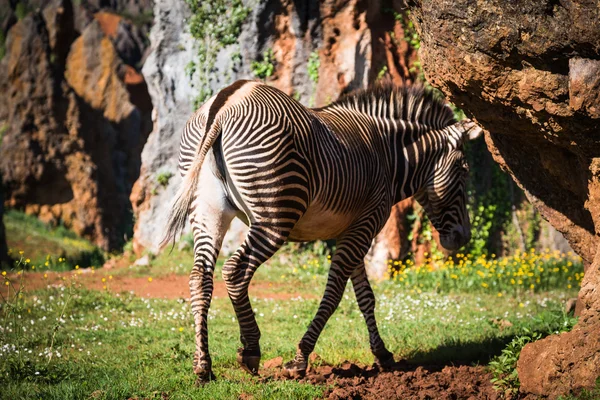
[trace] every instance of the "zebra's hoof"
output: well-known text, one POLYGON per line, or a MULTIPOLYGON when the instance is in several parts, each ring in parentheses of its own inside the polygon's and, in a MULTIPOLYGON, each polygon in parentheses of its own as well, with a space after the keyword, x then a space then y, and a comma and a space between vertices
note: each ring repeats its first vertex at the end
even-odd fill
POLYGON ((244 370, 254 376, 258 375, 261 357, 260 350, 244 350, 243 348, 239 348, 237 352, 237 361, 244 370))
POLYGON ((290 379, 300 379, 305 377, 308 366, 306 362, 302 362, 293 360, 284 365, 282 372, 283 376, 290 379))
POLYGON ((375 364, 380 370, 385 371, 389 371, 395 365, 395 361, 392 353, 385 349, 382 352, 375 354, 375 364))
POLYGON ((202 370, 198 371, 195 371, 197 377, 195 382, 196 386, 201 386, 216 380, 216 377, 212 371, 213 370, 202 370))

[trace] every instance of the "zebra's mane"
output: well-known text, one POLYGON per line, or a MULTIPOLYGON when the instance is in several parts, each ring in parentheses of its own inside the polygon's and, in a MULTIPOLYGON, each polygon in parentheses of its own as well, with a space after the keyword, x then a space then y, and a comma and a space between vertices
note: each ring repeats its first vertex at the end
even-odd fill
POLYGON ((424 123, 441 128, 456 122, 453 112, 447 105, 443 96, 419 84, 396 86, 390 83, 377 84, 372 87, 355 91, 346 95, 322 109, 337 108, 351 109, 375 117, 424 123))

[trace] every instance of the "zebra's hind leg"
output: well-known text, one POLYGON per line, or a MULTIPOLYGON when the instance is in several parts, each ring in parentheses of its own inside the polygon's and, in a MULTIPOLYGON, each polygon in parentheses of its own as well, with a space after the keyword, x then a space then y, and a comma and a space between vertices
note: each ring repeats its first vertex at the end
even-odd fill
POLYGON ((237 359, 242 368, 253 375, 258 374, 261 354, 259 345, 260 333, 248 295, 248 288, 251 280, 257 268, 271 257, 283 244, 290 232, 271 226, 252 225, 243 244, 229 260, 223 266, 222 274, 227 287, 228 293, 237 317, 240 329, 240 337, 243 347, 238 350, 237 359))
POLYGON ((337 248, 333 257, 324 294, 316 314, 299 344, 295 358, 284 366, 285 372, 289 378, 300 378, 304 376, 308 367, 309 355, 314 349, 318 338, 329 318, 337 308, 344 292, 348 279, 357 267, 363 265, 363 261, 372 240, 372 234, 368 230, 368 226, 359 226, 353 230, 347 232, 338 240, 337 248))
POLYGON ((375 315, 375 296, 368 280, 364 263, 351 274, 351 279, 358 305, 362 313, 368 328, 370 345, 371 350, 375 358, 375 363, 381 368, 385 370, 390 368, 394 363, 393 354, 387 350, 378 330, 375 315))
POLYGON ((212 369, 212 364, 208 346, 208 331, 207 327, 208 311, 212 300, 214 268, 224 236, 233 217, 232 210, 225 208, 224 202, 221 209, 215 205, 202 204, 202 207, 196 207, 203 211, 199 213, 193 212, 190 218, 194 237, 194 264, 189 279, 189 285, 191 297, 191 307, 194 319, 196 349, 193 360, 193 369, 197 377, 197 384, 203 384, 215 379, 212 369))

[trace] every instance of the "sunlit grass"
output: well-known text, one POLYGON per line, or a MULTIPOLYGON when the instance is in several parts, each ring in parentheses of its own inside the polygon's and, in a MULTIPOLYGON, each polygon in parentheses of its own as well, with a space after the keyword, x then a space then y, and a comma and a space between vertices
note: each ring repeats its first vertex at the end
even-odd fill
POLYGON ((28 269, 42 268, 63 271, 73 269, 77 265, 83 268, 93 265, 97 267, 103 264, 105 256, 100 249, 88 241, 79 237, 74 233, 61 226, 53 228, 45 224, 34 217, 15 210, 7 210, 3 217, 6 229, 7 242, 9 249, 9 255, 14 259, 18 259, 20 250, 24 252, 29 260, 28 269))
MULTIPOLYGON (((325 391, 325 386, 281 381, 262 382, 242 372, 235 361, 236 349, 240 346, 238 325, 229 300, 225 298, 214 299, 209 315, 210 346, 218 382, 200 388, 195 386, 191 366, 194 343, 193 321, 189 304, 183 300, 142 299, 130 293, 112 294, 106 290, 92 291, 75 286, 68 273, 60 286, 51 286, 36 292, 24 292, 14 286, 0 306, 0 375, 5 383, 2 393, 3 398, 67 399, 73 398, 121 399, 126 398, 192 398, 237 399, 243 394, 263 398, 317 398, 325 391)), ((545 291, 522 291, 500 297, 493 293, 456 288, 448 292, 407 288, 393 280, 373 284, 377 300, 376 311, 381 333, 389 348, 396 356, 414 364, 429 364, 453 362, 485 363, 502 349, 508 341, 525 330, 551 332, 573 323, 563 310, 563 302, 576 294, 576 288, 545 291)), ((328 253, 319 248, 301 252, 284 251, 257 272, 256 281, 273 283, 273 290, 283 290, 294 295, 292 299, 280 300, 257 298, 260 293, 251 288, 250 295, 256 317, 262 332, 263 361, 281 355, 287 360, 293 357, 298 342, 315 312, 324 287, 329 260, 328 253)), ((369 349, 367 330, 349 284, 340 306, 327 325, 314 351, 326 362, 336 365, 346 360, 365 365, 374 361, 369 349)), ((4 284, 10 286, 25 275, 15 273, 3 275, 4 284)), ((14 269, 23 270, 26 259, 24 253, 14 269)), ((158 274, 147 276, 159 282, 158 274)), ((112 278, 103 275, 107 286, 112 278)))

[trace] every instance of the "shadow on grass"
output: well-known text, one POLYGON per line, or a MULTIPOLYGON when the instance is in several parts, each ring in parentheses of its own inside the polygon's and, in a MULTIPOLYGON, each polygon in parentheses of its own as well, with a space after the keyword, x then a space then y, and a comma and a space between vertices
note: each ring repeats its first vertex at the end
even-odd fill
POLYGON ((500 355, 502 351, 518 334, 514 334, 501 337, 497 337, 478 342, 472 342, 444 345, 430 351, 424 352, 418 352, 413 355, 405 362, 412 365, 428 365, 432 366, 461 365, 486 364, 494 357, 500 355))
POLYGON ((87 251, 83 251, 67 258, 70 264, 74 265, 78 265, 82 267, 87 267, 94 266, 99 267, 103 265, 106 260, 104 252, 98 248, 94 248, 93 250, 87 251))

